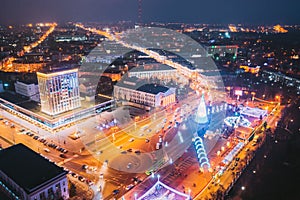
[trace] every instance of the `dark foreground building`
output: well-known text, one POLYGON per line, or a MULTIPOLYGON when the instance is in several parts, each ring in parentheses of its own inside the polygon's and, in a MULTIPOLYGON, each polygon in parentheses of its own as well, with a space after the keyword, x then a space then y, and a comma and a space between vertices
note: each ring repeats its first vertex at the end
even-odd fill
POLYGON ((9 199, 32 200, 51 200, 49 199, 61 200, 69 198, 68 189, 67 172, 46 159, 22 144, 18 144, 0 151, 0 193, 5 194, 9 199))

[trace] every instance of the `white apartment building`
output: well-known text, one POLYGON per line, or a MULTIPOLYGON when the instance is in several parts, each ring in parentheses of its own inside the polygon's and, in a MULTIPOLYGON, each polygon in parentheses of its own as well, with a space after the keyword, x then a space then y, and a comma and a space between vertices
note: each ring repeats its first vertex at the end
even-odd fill
POLYGON ((29 99, 36 102, 40 102, 39 88, 38 85, 31 83, 29 83, 17 81, 15 84, 14 83, 16 93, 31 98, 29 99))

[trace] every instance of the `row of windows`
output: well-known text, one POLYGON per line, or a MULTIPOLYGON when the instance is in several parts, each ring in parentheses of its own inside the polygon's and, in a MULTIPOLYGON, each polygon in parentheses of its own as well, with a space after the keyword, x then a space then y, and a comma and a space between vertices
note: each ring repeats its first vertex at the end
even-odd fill
POLYGON ((35 195, 34 200, 51 200, 60 199, 62 197, 62 193, 61 189, 62 187, 63 189, 64 194, 66 191, 65 181, 63 181, 62 184, 63 185, 61 188, 61 184, 59 183, 54 186, 56 187, 51 187, 47 189, 47 190, 40 193, 36 196, 35 195))

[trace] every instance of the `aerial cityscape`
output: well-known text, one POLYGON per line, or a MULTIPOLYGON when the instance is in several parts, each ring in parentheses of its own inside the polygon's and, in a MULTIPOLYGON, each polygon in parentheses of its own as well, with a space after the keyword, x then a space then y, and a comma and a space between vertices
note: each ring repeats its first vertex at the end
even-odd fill
POLYGON ((300 177, 300 159, 298 155, 300 148, 300 16, 296 8, 300 6, 298 2, 275 0, 271 3, 255 0, 244 4, 239 1, 226 2, 217 0, 213 3, 193 0, 189 2, 165 0, 107 1, 80 0, 66 1, 25 1, 4 1, 0 11, 0 200, 185 200, 300 199, 298 188, 300 177))

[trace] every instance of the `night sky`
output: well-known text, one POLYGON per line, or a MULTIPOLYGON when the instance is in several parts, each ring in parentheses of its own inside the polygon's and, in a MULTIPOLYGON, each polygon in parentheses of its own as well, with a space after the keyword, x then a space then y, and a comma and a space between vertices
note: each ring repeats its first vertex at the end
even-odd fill
MULTIPOLYGON (((218 23, 222 24, 235 23, 258 24, 273 24, 277 23, 284 24, 300 24, 300 14, 299 9, 300 5, 300 1, 296 0, 205 0, 143 0, 143 22, 157 21, 158 22, 173 22, 196 23, 218 23)), ((137 0, 0 0, 0 24, 10 24, 44 22, 50 22, 54 21, 59 22, 73 21, 88 22, 112 22, 126 20, 137 21, 138 5, 137 0)))

